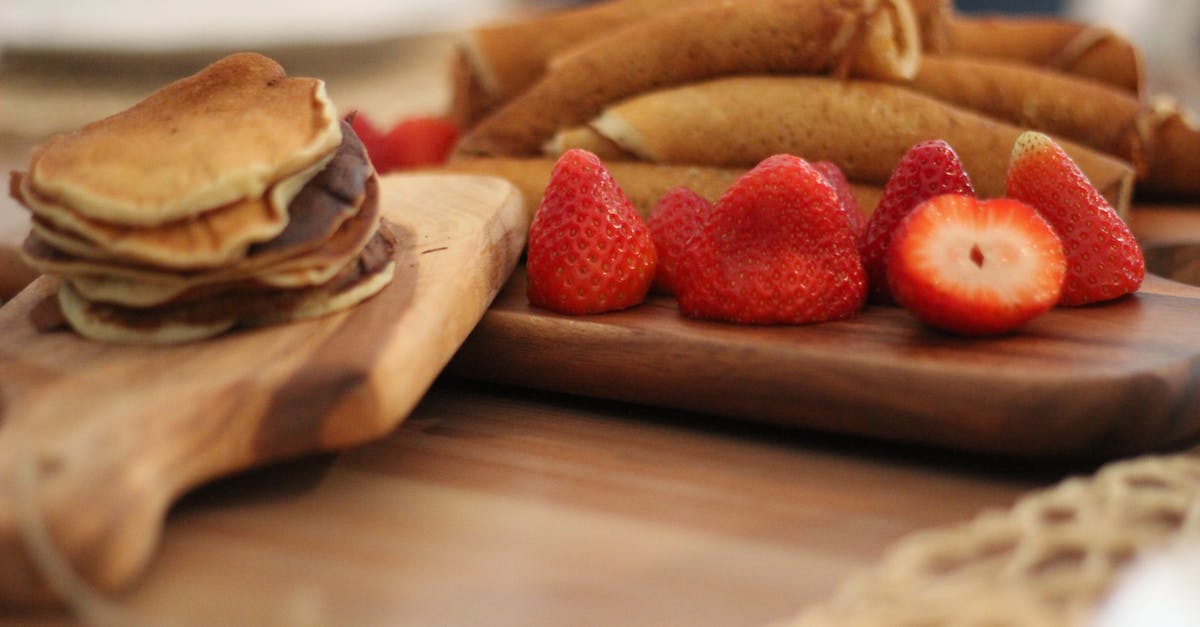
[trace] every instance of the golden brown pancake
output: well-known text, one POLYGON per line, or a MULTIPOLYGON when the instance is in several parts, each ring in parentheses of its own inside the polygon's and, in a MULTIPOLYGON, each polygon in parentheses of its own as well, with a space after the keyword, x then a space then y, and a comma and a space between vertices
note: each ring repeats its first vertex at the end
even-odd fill
POLYGON ((341 126, 321 80, 287 77, 278 63, 255 53, 240 53, 221 59, 196 74, 163 87, 132 107, 74 132, 54 136, 35 150, 30 163, 30 184, 38 196, 98 221, 129 226, 151 227, 195 216, 209 209, 263 196, 274 183, 315 163, 341 142, 341 126))
MULTIPOLYGON (((284 181, 277 183, 266 197, 247 199, 201 213, 191 218, 173 221, 153 227, 130 227, 94 220, 65 207, 56 205, 36 194, 31 188, 28 177, 21 177, 20 202, 34 213, 33 229, 57 247, 81 256, 100 259, 118 259, 183 269, 219 266, 243 256, 252 243, 271 239, 280 233, 288 223, 287 205, 299 188, 284 181)), ((295 176, 306 180, 326 165, 323 161, 295 176)))
POLYGON ((316 183, 323 178, 318 176, 292 204, 307 203, 308 209, 295 211, 318 218, 310 222, 298 216, 276 240, 252 247, 251 253, 237 264, 204 271, 186 272, 171 271, 148 266, 80 258, 50 246, 35 233, 31 233, 23 245, 22 253, 27 263, 42 272, 72 277, 75 288, 91 300, 145 307, 164 303, 196 290, 211 290, 214 285, 249 282, 277 287, 296 288, 318 284, 328 280, 359 254, 378 228, 379 213, 377 180, 373 174, 363 183, 363 192, 355 201, 359 203, 348 210, 348 201, 338 194, 348 195, 353 188, 332 192, 316 183), (323 228, 310 228, 306 238, 297 233, 307 225, 323 228), (326 230, 332 225, 336 226, 331 235, 326 230), (349 211, 353 214, 348 220, 343 215, 349 211))
MULTIPOLYGON (((1016 139, 1024 129, 940 101, 899 86, 865 81, 846 81, 814 76, 739 76, 647 93, 609 108, 588 126, 630 153, 652 162, 749 168, 772 154, 790 153, 812 161, 828 160, 840 166, 849 180, 876 185, 885 184, 897 162, 912 145, 928 139, 945 139, 957 152, 978 193, 984 197, 1003 197, 1008 160, 1016 139)), ((1072 142, 1057 140, 1118 212, 1127 212, 1135 173, 1129 163, 1072 142)), ((557 141, 559 149, 570 148, 557 141)))
POLYGON ((122 343, 172 343, 197 340, 221 334, 241 322, 252 324, 276 323, 321 316, 351 307, 381 291, 390 281, 394 272, 394 241, 389 228, 380 230, 359 256, 328 282, 318 286, 293 290, 230 290, 209 295, 205 298, 188 300, 151 308, 132 308, 89 301, 76 290, 69 279, 62 282, 58 292, 59 307, 70 325, 83 336, 97 340, 122 343))

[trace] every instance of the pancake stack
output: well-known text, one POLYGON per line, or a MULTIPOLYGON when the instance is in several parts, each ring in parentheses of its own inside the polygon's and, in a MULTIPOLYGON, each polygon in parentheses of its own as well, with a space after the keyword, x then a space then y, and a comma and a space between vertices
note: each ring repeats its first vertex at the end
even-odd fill
POLYGON ((452 109, 465 132, 448 169, 509 176, 535 203, 557 157, 575 147, 601 155, 621 185, 645 213, 670 186, 689 185, 704 195, 775 152, 836 163, 852 182, 861 207, 872 209, 892 169, 909 147, 923 140, 944 139, 954 147, 981 196, 1000 196, 1014 139, 1029 128, 1052 135, 1120 214, 1128 213, 1135 186, 1139 195, 1200 199, 1200 129, 1183 110, 1145 93, 1140 53, 1135 46, 1112 30, 1054 18, 980 17, 958 14, 949 0, 766 0, 749 4, 716 0, 611 0, 464 32, 452 77, 455 96, 452 109), (537 34, 538 46, 513 45, 537 34))
POLYGON ((377 179, 365 150, 347 122, 339 119, 319 79, 288 77, 279 65, 263 55, 242 52, 219 60, 198 73, 164 87, 127 110, 73 132, 52 137, 33 152, 27 172, 11 174, 9 193, 33 214, 32 229, 21 250, 27 262, 41 272, 61 276, 57 297, 64 319, 81 335, 98 340, 128 343, 167 343, 197 340, 221 334, 238 325, 260 325, 316 317, 353 306, 380 291, 392 278, 394 238, 380 222, 377 179))

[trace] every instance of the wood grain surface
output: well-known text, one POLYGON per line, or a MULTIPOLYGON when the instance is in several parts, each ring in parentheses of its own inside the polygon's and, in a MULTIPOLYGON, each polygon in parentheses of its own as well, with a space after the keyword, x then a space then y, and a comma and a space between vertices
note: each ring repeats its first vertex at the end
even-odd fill
POLYGON ((23 513, 33 512, 77 571, 103 590, 119 587, 141 570, 154 549, 164 513, 175 498, 200 482, 271 460, 352 446, 387 434, 410 412, 509 276, 523 247, 529 219, 520 195, 504 180, 481 177, 395 176, 381 181, 381 203, 386 226, 398 236, 396 278, 383 292, 350 311, 307 322, 238 331, 210 341, 166 347, 122 346, 87 341, 70 332, 40 333, 32 327, 28 313, 55 289, 52 278, 40 278, 0 311, 0 495, 0 599, 32 602, 50 595, 25 553, 28 531, 23 513))
MULTIPOLYGON (((218 625, 296 626, 485 625, 532 627, 574 625, 761 627, 824 598, 844 579, 872 563, 895 539, 916 530, 967 520, 986 508, 1008 507, 1020 494, 1090 468, 1019 464, 727 420, 709 420, 694 414, 441 378, 401 427, 385 438, 347 451, 262 468, 208 485, 184 498, 170 514, 157 557, 131 587, 113 598, 128 617, 143 624, 182 627, 218 625)), ((0 621, 49 627, 73 625, 62 609, 9 611, 0 606, 0 621)))
MULTIPOLYGON (((985 339, 958 338, 925 328, 901 308, 873 306, 851 320, 807 326, 744 326, 692 320, 680 316, 672 298, 654 295, 644 305, 621 312, 585 317, 560 316, 527 304, 524 276, 519 270, 451 363, 451 372, 465 377, 721 415, 980 452, 1029 457, 1116 457, 1174 445, 1200 432, 1200 289, 1152 276, 1138 294, 1111 303, 1079 308, 1057 308, 1009 336, 985 339)), ((1177 221, 1149 210, 1142 240, 1150 245, 1154 269, 1172 274, 1182 256, 1162 261, 1157 252, 1170 241, 1181 251, 1194 250, 1187 242, 1200 242, 1200 231, 1180 227, 1192 214, 1176 209, 1177 221)))

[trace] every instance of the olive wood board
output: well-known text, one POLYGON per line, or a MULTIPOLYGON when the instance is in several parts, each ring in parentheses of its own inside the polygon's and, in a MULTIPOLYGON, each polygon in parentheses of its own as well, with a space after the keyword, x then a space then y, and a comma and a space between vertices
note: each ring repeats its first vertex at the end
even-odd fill
MULTIPOLYGON (((753 326, 688 319, 680 314, 672 297, 652 294, 644 304, 624 311, 588 316, 562 316, 530 305, 525 297, 526 275, 519 269, 447 369, 454 376, 718 415, 981 453, 1030 458, 1108 458, 1176 445, 1200 433, 1200 288, 1150 274, 1139 293, 1109 303, 1075 308, 1056 308, 1009 335, 979 339, 957 337, 926 328, 901 307, 871 306, 849 320, 802 326, 753 326)), ((1138 234, 1144 245, 1167 239, 1188 240, 1171 215, 1145 213, 1154 218, 1154 233, 1138 234)), ((1168 260, 1148 249, 1155 270, 1171 274, 1163 265, 1186 265, 1183 254, 1168 260)), ((1195 228, 1189 241, 1200 242, 1200 228, 1195 228)), ((1195 211, 1178 213, 1190 221, 1195 211)))
POLYGON ((410 413, 508 278, 520 257, 528 227, 528 213, 520 193, 504 179, 468 176, 386 176, 380 181, 383 224, 397 235, 396 277, 382 292, 351 310, 304 322, 236 331, 212 340, 172 346, 113 345, 86 340, 68 330, 39 334, 30 321, 31 309, 54 293, 55 279, 41 277, 0 310, 0 560, 0 603, 40 603, 54 597, 28 553, 29 519, 48 532, 55 549, 86 582, 105 591, 118 588, 136 576, 152 556, 167 509, 185 491, 208 480, 272 460, 347 447, 387 435, 410 413))

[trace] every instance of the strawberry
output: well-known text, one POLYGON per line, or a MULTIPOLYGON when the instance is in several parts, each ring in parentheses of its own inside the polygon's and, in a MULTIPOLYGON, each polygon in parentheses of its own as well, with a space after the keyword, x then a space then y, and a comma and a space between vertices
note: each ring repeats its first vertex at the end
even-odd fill
POLYGON ((352 114, 351 126, 366 150, 377 172, 383 172, 388 164, 379 162, 383 155, 383 133, 375 123, 364 112, 357 111, 352 114))
POLYGON ((541 203, 532 221, 528 240, 527 263, 528 281, 527 296, 531 304, 565 314, 586 314, 618 310, 642 303, 655 275, 656 257, 649 229, 598 157, 584 150, 574 149, 563 154, 555 164, 541 203))
POLYGON ((888 286, 886 266, 887 254, 894 230, 901 220, 923 201, 941 194, 952 193, 974 195, 974 191, 958 157, 951 147, 943 140, 931 140, 916 144, 901 158, 884 187, 883 194, 869 220, 860 247, 871 290, 871 297, 874 302, 887 303, 892 301, 888 286))
POLYGON ((992 335, 1008 331, 1053 308, 1060 295, 1068 264, 1062 246, 1050 224, 1031 207, 1013 199, 976 200, 973 196, 952 194, 938 196, 920 204, 895 229, 887 259, 887 276, 892 296, 919 319, 936 328, 964 335, 992 335))
POLYGON ((458 138, 459 132, 457 126, 445 118, 427 116, 403 119, 394 126, 382 137, 388 165, 394 169, 405 169, 439 165, 444 163, 458 138))
POLYGON ((812 166, 820 172, 835 190, 850 223, 851 228, 857 238, 861 238, 865 232, 869 218, 861 209, 850 185, 842 170, 834 162, 824 161, 812 162, 812 166))
POLYGON ((678 258, 683 252, 688 242, 699 230, 702 217, 712 209, 712 203, 687 187, 674 187, 663 195, 651 212, 647 222, 657 255, 657 268, 653 285, 663 293, 671 294, 675 292, 675 269, 678 258))
POLYGON ((855 239, 834 189, 817 170, 798 156, 776 155, 766 159, 735 181, 716 203, 678 261, 675 274, 678 304, 684 316, 760 324, 785 323, 795 325, 850 317, 861 309, 866 295, 866 282, 855 239))
POLYGON ((444 118, 434 117, 415 117, 401 120, 384 132, 364 113, 356 112, 351 121, 351 126, 362 142, 377 172, 382 173, 403 169, 437 165, 444 163, 459 136, 457 126, 444 118))
POLYGON ((1113 299, 1137 290, 1144 278, 1145 266, 1142 252, 1129 228, 1061 147, 1045 134, 1029 131, 1019 136, 1014 147, 1006 179, 1006 195, 1035 207, 1055 229, 1065 248, 1069 265, 1060 305, 1081 305, 1113 299))

